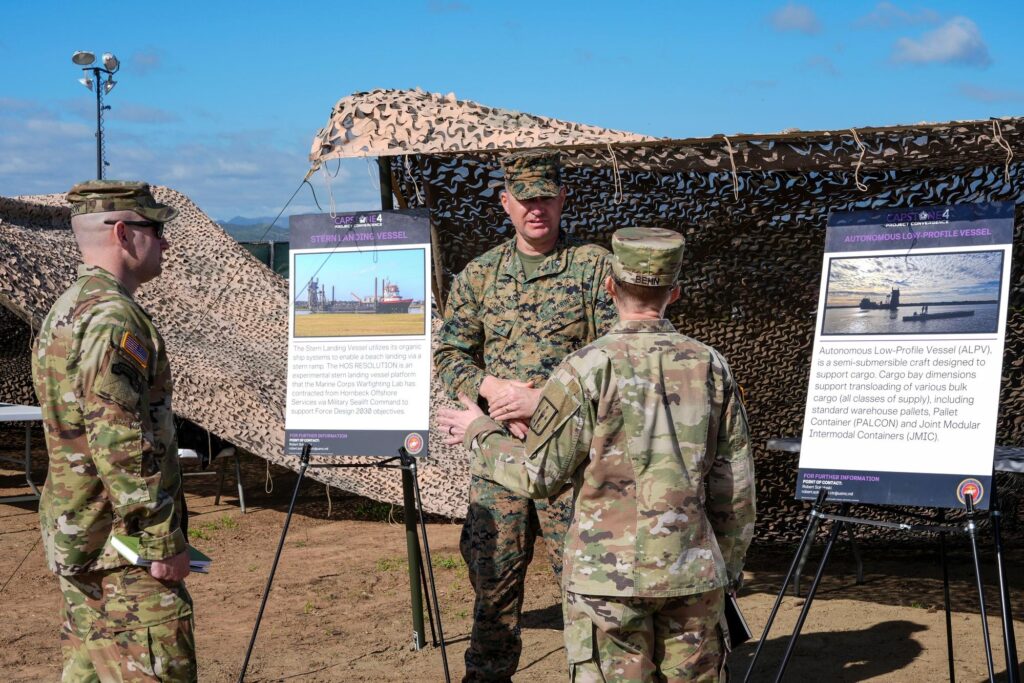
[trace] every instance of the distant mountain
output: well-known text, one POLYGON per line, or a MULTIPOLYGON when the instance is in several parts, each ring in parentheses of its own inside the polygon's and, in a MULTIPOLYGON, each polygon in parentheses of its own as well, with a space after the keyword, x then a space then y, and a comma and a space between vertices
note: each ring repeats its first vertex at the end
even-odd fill
MULTIPOLYGON (((230 224, 243 226, 263 224, 265 225, 271 223, 275 218, 271 216, 250 218, 252 217, 237 216, 226 221, 217 221, 221 224, 230 224)), ((286 217, 281 218, 287 223, 286 217)))
POLYGON ((228 221, 217 221, 220 226, 237 241, 241 242, 264 241, 289 241, 288 217, 282 216, 268 233, 267 229, 273 221, 273 217, 263 218, 252 218, 236 217, 228 221))

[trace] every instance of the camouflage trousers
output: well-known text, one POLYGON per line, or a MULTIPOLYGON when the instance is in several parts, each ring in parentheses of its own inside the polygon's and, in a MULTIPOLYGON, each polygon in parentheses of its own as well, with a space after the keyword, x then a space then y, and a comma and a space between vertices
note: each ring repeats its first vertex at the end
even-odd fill
POLYGON ((465 654, 466 672, 464 683, 479 681, 509 681, 517 668, 522 648, 520 622, 527 568, 532 559, 534 545, 538 531, 542 534, 556 580, 560 586, 564 536, 572 520, 573 496, 571 487, 549 500, 533 500, 515 495, 500 485, 473 476, 470 488, 470 504, 460 540, 460 547, 475 594, 473 626, 469 646, 465 654))
POLYGON ((582 595, 566 591, 564 606, 566 625, 564 634, 570 669, 570 681, 576 683, 646 683, 717 682, 726 680, 724 668, 727 652, 726 641, 720 624, 724 608, 724 591, 720 589, 695 595, 667 598, 623 598, 582 595))
POLYGON ((157 681, 189 682, 197 680, 191 599, 183 583, 167 583, 156 580, 142 567, 130 567, 112 570, 58 577, 65 603, 61 642, 64 665, 62 681, 78 683, 150 682, 157 681))

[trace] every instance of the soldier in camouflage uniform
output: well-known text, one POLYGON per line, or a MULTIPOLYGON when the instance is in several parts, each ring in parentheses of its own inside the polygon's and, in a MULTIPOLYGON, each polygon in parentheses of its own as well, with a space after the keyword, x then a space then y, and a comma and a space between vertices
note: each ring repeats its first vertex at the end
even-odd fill
POLYGON ((33 381, 42 412, 50 466, 38 509, 47 563, 58 578, 65 602, 62 637, 63 681, 188 681, 196 679, 191 599, 182 581, 190 570, 178 501, 181 483, 171 408, 172 375, 164 343, 148 314, 131 297, 139 285, 159 275, 165 242, 163 225, 177 214, 174 208, 157 203, 144 182, 92 181, 76 185, 66 197, 72 205, 72 228, 84 258, 75 283, 59 297, 41 326, 32 358, 33 381), (141 557, 153 561, 149 569, 132 566, 109 545, 114 533, 138 536, 141 557))
MULTIPOLYGON (((610 271, 605 248, 575 244, 559 230, 564 196, 557 154, 545 151, 515 153, 503 160, 506 187, 500 199, 516 231, 516 236, 472 261, 454 281, 434 358, 436 371, 454 399, 460 393, 480 402, 515 435, 523 437, 542 385, 561 358, 601 335, 614 322, 615 312, 601 285, 610 271)), ((527 566, 531 560, 538 527, 544 538, 556 578, 560 577, 562 541, 572 515, 571 488, 552 489, 544 500, 533 501, 474 475, 470 487, 470 503, 460 545, 475 593, 473 630, 466 656, 466 681, 509 681, 516 670, 522 647, 519 624, 527 566)))
POLYGON ((753 534, 755 512, 753 468, 746 417, 736 385, 723 358, 713 349, 678 333, 664 317, 665 307, 679 296, 677 279, 682 257, 683 237, 670 230, 635 228, 617 231, 612 240, 614 277, 606 285, 619 310, 620 321, 609 334, 565 358, 545 386, 525 443, 504 436, 498 424, 465 399, 466 411, 442 410, 438 422, 477 454, 471 470, 526 496, 546 497, 572 479, 576 496, 575 516, 566 539, 563 571, 565 636, 572 680, 590 683, 618 681, 719 681, 723 673, 727 645, 721 622, 726 588, 733 591, 739 583, 744 556, 753 534))

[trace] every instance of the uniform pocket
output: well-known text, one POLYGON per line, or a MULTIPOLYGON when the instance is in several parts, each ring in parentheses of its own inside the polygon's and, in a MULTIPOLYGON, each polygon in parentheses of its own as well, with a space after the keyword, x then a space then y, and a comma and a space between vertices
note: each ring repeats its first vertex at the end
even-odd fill
POLYGON ((568 660, 570 665, 588 662, 594 660, 594 624, 589 617, 582 615, 575 615, 569 623, 564 627, 564 636, 568 660))
POLYGON ((573 340, 584 341, 587 333, 586 314, 581 296, 560 296, 557 291, 553 291, 539 306, 537 312, 537 328, 546 335, 554 335, 573 340))

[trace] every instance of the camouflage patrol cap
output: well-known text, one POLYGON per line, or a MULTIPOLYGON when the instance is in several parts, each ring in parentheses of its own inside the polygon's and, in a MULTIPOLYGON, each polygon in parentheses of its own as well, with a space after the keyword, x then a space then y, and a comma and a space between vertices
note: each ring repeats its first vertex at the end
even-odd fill
POLYGON ((550 150, 530 150, 511 154, 503 158, 501 162, 505 177, 506 188, 516 199, 525 200, 540 197, 553 197, 558 195, 561 189, 560 168, 560 153, 550 150))
POLYGON ((612 254, 611 262, 615 276, 619 281, 632 284, 650 287, 672 285, 677 281, 681 266, 684 249, 684 237, 676 231, 660 228, 634 227, 617 230, 612 237, 612 254))
POLYGON ((146 182, 113 180, 89 180, 75 185, 66 195, 66 200, 72 204, 71 216, 84 214, 120 211, 132 211, 149 220, 162 223, 172 220, 178 214, 177 209, 167 205, 158 203, 152 196, 149 186, 146 182))

